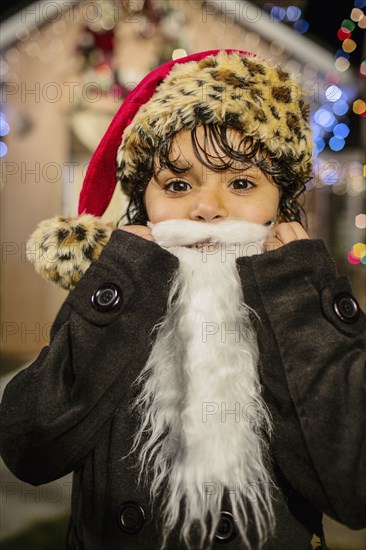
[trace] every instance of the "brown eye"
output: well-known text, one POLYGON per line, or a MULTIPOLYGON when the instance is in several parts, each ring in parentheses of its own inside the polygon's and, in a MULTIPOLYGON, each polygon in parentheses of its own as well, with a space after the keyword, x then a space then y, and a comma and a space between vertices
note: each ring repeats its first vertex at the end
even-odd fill
POLYGON ((246 191, 255 187, 255 184, 251 182, 247 179, 243 178, 239 178, 230 183, 233 185, 234 189, 246 191))
POLYGON ((182 192, 186 191, 190 188, 191 188, 189 184, 186 182, 182 180, 175 180, 164 185, 164 190, 179 192, 182 192))

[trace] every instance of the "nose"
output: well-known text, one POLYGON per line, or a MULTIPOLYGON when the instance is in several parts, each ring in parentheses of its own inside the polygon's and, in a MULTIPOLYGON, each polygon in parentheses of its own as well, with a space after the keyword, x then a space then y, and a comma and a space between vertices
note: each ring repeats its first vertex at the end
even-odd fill
POLYGON ((206 189, 202 188, 198 193, 196 197, 190 213, 190 219, 196 221, 203 221, 209 223, 222 220, 228 216, 228 212, 223 200, 218 191, 210 189, 206 189))

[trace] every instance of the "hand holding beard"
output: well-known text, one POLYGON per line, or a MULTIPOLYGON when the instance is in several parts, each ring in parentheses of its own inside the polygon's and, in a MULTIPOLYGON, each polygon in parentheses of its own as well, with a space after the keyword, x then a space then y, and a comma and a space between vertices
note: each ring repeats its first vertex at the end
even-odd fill
POLYGON ((288 222, 284 223, 281 223, 275 226, 270 230, 266 240, 263 246, 263 252, 271 251, 279 248, 286 244, 296 240, 305 239, 309 239, 308 235, 302 226, 297 222, 288 222))
POLYGON ((121 228, 120 229, 134 234, 147 240, 154 241, 153 236, 152 238, 151 230, 149 227, 142 225, 132 225, 128 226, 125 226, 121 228))
MULTIPOLYGON (((263 252, 275 250, 293 241, 303 239, 309 239, 308 234, 298 222, 284 222, 286 223, 281 223, 273 227, 269 232, 266 240, 263 246, 263 252)), ((151 227, 140 225, 132 225, 121 228, 121 230, 129 232, 148 240, 155 241, 151 231, 151 227)))

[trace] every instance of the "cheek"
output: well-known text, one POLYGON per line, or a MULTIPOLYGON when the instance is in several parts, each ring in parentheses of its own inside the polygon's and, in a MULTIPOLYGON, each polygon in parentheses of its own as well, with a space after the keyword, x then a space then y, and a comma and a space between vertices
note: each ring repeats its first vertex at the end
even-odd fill
POLYGON ((158 197, 155 193, 146 193, 145 200, 145 206, 148 218, 151 223, 157 223, 166 220, 175 218, 174 213, 175 211, 170 202, 166 201, 159 193, 158 197))
POLYGON ((172 200, 167 198, 160 189, 156 189, 155 187, 148 187, 145 193, 144 203, 148 218, 151 223, 156 223, 167 220, 174 219, 182 219, 188 217, 187 213, 189 210, 185 201, 177 199, 172 200))
POLYGON ((235 216, 253 223, 264 224, 270 221, 275 221, 277 217, 279 202, 279 193, 276 188, 269 193, 261 194, 244 201, 240 206, 235 208, 235 216))
POLYGON ((169 219, 168 212, 160 205, 155 204, 151 204, 150 207, 146 208, 149 221, 152 223, 156 223, 169 219))

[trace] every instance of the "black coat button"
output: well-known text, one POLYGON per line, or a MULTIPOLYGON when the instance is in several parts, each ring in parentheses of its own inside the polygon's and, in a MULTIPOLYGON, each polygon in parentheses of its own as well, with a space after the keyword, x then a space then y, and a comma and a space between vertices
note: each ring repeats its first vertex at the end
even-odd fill
POLYGON ((230 512, 222 511, 220 519, 216 530, 215 537, 215 541, 219 543, 227 543, 231 541, 236 537, 237 533, 233 516, 230 512))
POLYGON ((359 306, 355 298, 351 295, 347 293, 339 293, 334 297, 333 307, 336 314, 343 322, 351 324, 356 322, 359 316, 360 312, 359 306))
POLYGON ((116 285, 112 283, 107 283, 101 287, 92 295, 91 300, 94 308, 100 311, 108 311, 116 307, 119 303, 121 299, 121 292, 120 288, 116 285))
POLYGON ((142 528, 145 522, 145 514, 144 510, 137 502, 133 501, 125 501, 121 506, 118 513, 118 523, 121 529, 125 532, 130 534, 134 534, 139 532, 142 528))

